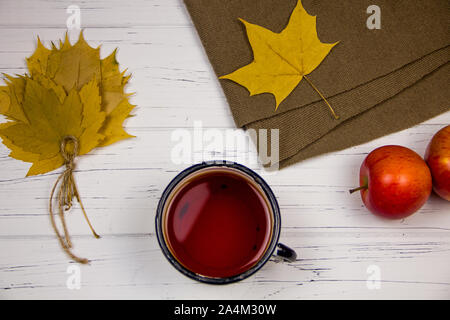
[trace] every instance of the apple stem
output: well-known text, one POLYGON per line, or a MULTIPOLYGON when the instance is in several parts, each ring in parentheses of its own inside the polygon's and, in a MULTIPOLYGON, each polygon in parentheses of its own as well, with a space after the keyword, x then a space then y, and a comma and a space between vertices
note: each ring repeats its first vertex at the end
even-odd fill
POLYGON ((368 189, 368 185, 366 184, 364 185, 359 187, 348 191, 350 192, 348 193, 352 194, 358 191, 364 190, 368 189))

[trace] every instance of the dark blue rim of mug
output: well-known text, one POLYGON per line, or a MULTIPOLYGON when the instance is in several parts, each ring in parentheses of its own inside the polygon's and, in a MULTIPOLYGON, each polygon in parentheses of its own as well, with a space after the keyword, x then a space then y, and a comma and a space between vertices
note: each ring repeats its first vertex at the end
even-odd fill
POLYGON ((249 277, 263 267, 272 256, 279 241, 281 225, 281 218, 279 206, 275 196, 267 183, 254 171, 238 163, 225 161, 211 161, 194 165, 184 170, 175 177, 169 184, 164 191, 158 204, 155 221, 156 227, 156 233, 158 241, 164 255, 173 266, 181 273, 190 278, 204 283, 213 284, 227 284, 243 280, 249 277), (256 264, 244 272, 233 276, 220 278, 209 277, 198 274, 184 267, 174 256, 170 251, 165 241, 163 231, 163 221, 164 207, 169 196, 173 189, 187 176, 199 170, 211 167, 224 167, 236 169, 246 174, 253 179, 262 189, 266 195, 272 209, 273 217, 272 237, 264 254, 256 264))

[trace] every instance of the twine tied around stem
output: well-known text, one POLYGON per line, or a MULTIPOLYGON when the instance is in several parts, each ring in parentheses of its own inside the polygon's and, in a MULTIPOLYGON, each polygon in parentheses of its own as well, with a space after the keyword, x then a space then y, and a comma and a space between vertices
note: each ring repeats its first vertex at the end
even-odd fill
POLYGON ((95 238, 100 238, 93 228, 88 218, 80 197, 73 174, 75 167, 75 163, 74 161, 78 154, 79 145, 78 140, 76 137, 70 135, 64 137, 61 142, 60 149, 61 154, 64 159, 66 168, 57 179, 52 189, 49 202, 49 213, 52 226, 63 249, 69 256, 69 257, 75 261, 86 265, 90 261, 87 259, 78 257, 71 251, 72 245, 68 231, 64 215, 64 212, 70 210, 73 204, 72 202, 74 197, 78 201, 84 216, 95 238), (53 210, 53 201, 55 194, 56 188, 58 188, 56 196, 58 204, 58 214, 60 218, 64 234, 64 236, 62 236, 57 227, 53 210), (72 143, 73 147, 72 151, 67 150, 68 143, 72 143))

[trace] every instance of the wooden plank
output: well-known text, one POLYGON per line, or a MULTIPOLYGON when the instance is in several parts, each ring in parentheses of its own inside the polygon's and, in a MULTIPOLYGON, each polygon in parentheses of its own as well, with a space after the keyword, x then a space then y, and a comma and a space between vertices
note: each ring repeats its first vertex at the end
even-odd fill
POLYGON ((188 299, 221 299, 225 297, 236 299, 283 299, 344 298, 358 299, 363 297, 376 299, 395 298, 437 298, 448 297, 450 293, 450 279, 448 270, 450 231, 420 230, 387 231, 383 230, 368 230, 353 228, 342 231, 320 228, 315 230, 284 231, 282 238, 299 252, 299 260, 290 264, 269 262, 255 275, 239 283, 225 286, 216 286, 201 284, 187 278, 171 267, 160 251, 154 235, 113 235, 97 240, 86 237, 74 237, 75 251, 92 259, 91 265, 81 267, 81 290, 69 290, 66 285, 68 277, 67 268, 75 264, 68 262, 54 238, 46 237, 0 238, 0 296, 5 299, 20 297, 61 298, 110 298, 139 299, 143 298, 188 299), (369 276, 367 268, 373 265, 378 266, 381 272, 381 287, 377 290, 369 290, 366 283, 369 276), (433 272, 428 268, 433 264, 433 272))

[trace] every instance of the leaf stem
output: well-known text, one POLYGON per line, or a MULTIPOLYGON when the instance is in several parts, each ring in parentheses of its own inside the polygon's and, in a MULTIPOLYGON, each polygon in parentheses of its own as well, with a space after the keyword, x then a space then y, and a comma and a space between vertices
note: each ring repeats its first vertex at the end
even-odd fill
POLYGON ((95 231, 92 225, 91 224, 84 207, 78 192, 78 188, 76 186, 75 181, 73 181, 74 193, 75 196, 82 210, 84 216, 89 226, 89 227, 95 238, 99 239, 100 237, 95 231))
POLYGON ((334 110, 330 104, 324 96, 319 90, 311 81, 309 78, 304 75, 303 76, 311 86, 320 96, 322 98, 329 108, 335 119, 338 120, 340 117, 336 114, 334 110))

